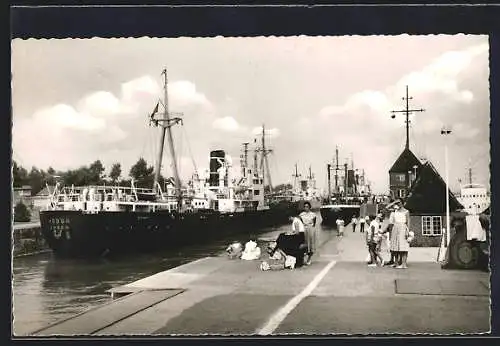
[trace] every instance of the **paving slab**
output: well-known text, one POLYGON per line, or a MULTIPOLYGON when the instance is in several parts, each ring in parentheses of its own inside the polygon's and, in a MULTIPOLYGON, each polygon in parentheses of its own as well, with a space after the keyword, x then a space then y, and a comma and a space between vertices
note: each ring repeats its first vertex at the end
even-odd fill
POLYGON ((482 283, 478 280, 467 281, 461 280, 426 280, 404 279, 395 279, 396 293, 401 294, 435 295, 473 296, 484 296, 489 297, 490 295, 489 289, 482 283))
POLYGON ((229 295, 221 295, 207 299, 184 311, 178 316, 167 322, 164 327, 157 330, 154 334, 185 335, 253 335, 260 325, 264 324, 270 315, 294 296, 276 296, 252 294, 231 294, 229 295))
POLYGON ((485 333, 490 331, 489 299, 463 299, 459 297, 434 298, 422 297, 322 297, 311 296, 304 299, 287 317, 274 333, 276 335, 295 333, 310 335, 315 334, 359 334, 363 335, 374 334, 455 334, 485 333))
POLYGON ((430 259, 431 250, 410 253, 409 268, 404 271, 388 267, 368 267, 365 262, 367 251, 363 234, 350 232, 347 228, 345 237, 337 237, 335 232, 321 232, 321 245, 312 265, 293 270, 259 271, 260 260, 252 261, 232 260, 224 256, 202 259, 124 286, 137 289, 179 288, 185 291, 93 332, 97 335, 149 335, 153 334, 184 335, 252 335, 270 320, 278 312, 286 311, 274 334, 279 333, 331 334, 336 333, 361 334, 380 333, 456 333, 488 332, 489 328, 489 297, 484 295, 489 286, 489 274, 475 271, 442 270, 439 264, 430 259), (396 292, 396 280, 411 287, 411 280, 418 281, 421 287, 427 287, 425 283, 442 281, 439 287, 448 287, 449 292, 457 293, 462 282, 475 282, 473 289, 484 293, 476 296, 402 294, 396 292), (284 308, 292 301, 296 301, 290 310, 284 308), (323 271, 328 265, 329 271, 323 271))
POLYGON ((150 307, 178 294, 182 293, 183 290, 151 290, 149 291, 143 291, 134 293, 112 302, 98 307, 56 323, 41 330, 37 331, 32 334, 37 336, 46 335, 90 335, 115 323, 150 307))

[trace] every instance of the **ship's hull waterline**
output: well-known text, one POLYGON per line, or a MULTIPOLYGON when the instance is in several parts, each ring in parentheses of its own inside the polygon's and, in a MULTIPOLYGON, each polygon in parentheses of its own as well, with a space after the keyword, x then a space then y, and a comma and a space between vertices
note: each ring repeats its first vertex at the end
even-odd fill
POLYGON ((136 212, 122 213, 112 212, 86 213, 79 211, 69 211, 53 210, 40 212, 41 227, 43 235, 56 257, 73 258, 91 258, 157 251, 185 245, 198 244, 208 240, 213 240, 233 235, 239 235, 254 236, 265 227, 277 226, 287 223, 291 211, 287 208, 272 208, 266 210, 241 212, 229 214, 223 214, 211 211, 205 212, 181 214, 174 216, 168 212, 136 212))

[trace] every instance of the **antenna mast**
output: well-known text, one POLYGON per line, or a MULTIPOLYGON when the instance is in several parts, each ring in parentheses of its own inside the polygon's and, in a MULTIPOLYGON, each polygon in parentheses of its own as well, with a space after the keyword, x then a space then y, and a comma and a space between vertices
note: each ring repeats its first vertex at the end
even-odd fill
POLYGON ((413 112, 424 112, 425 110, 421 108, 422 109, 410 109, 409 106, 409 100, 413 99, 413 97, 409 97, 408 94, 408 84, 406 87, 406 97, 401 98, 406 101, 406 107, 404 110, 400 110, 396 111, 396 110, 391 111, 392 115, 390 117, 395 118, 396 113, 405 113, 406 117, 406 122, 405 120, 406 126, 406 142, 405 149, 409 149, 409 126, 410 122, 409 118, 409 114, 413 112))

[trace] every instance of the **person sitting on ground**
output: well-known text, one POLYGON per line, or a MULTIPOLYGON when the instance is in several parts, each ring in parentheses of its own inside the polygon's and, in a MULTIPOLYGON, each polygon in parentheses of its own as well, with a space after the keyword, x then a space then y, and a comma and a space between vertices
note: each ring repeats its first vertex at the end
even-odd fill
POLYGON ((275 243, 275 247, 270 251, 269 255, 273 257, 276 251, 280 250, 287 256, 295 257, 295 267, 301 267, 304 263, 304 257, 307 251, 304 226, 299 216, 289 218, 292 222, 292 226, 290 230, 286 232, 280 233, 275 243))
POLYGON ((253 240, 251 240, 246 243, 243 251, 240 257, 243 260, 256 260, 260 258, 261 254, 261 251, 259 246, 258 248, 257 242, 253 240))
POLYGON ((239 242, 235 241, 229 245, 226 249, 226 253, 227 253, 229 258, 232 259, 237 258, 241 258, 241 257, 243 250, 243 245, 239 242))

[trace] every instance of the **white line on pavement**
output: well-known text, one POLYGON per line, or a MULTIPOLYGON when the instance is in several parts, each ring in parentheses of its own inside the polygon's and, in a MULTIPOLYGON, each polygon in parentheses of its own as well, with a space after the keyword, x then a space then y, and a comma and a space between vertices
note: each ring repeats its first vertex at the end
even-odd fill
POLYGON ((317 274, 311 282, 297 295, 290 300, 287 304, 282 307, 269 319, 265 325, 256 332, 259 335, 268 335, 272 334, 288 315, 302 300, 312 293, 312 292, 318 285, 331 268, 336 264, 336 260, 331 260, 325 267, 321 272, 317 274))

